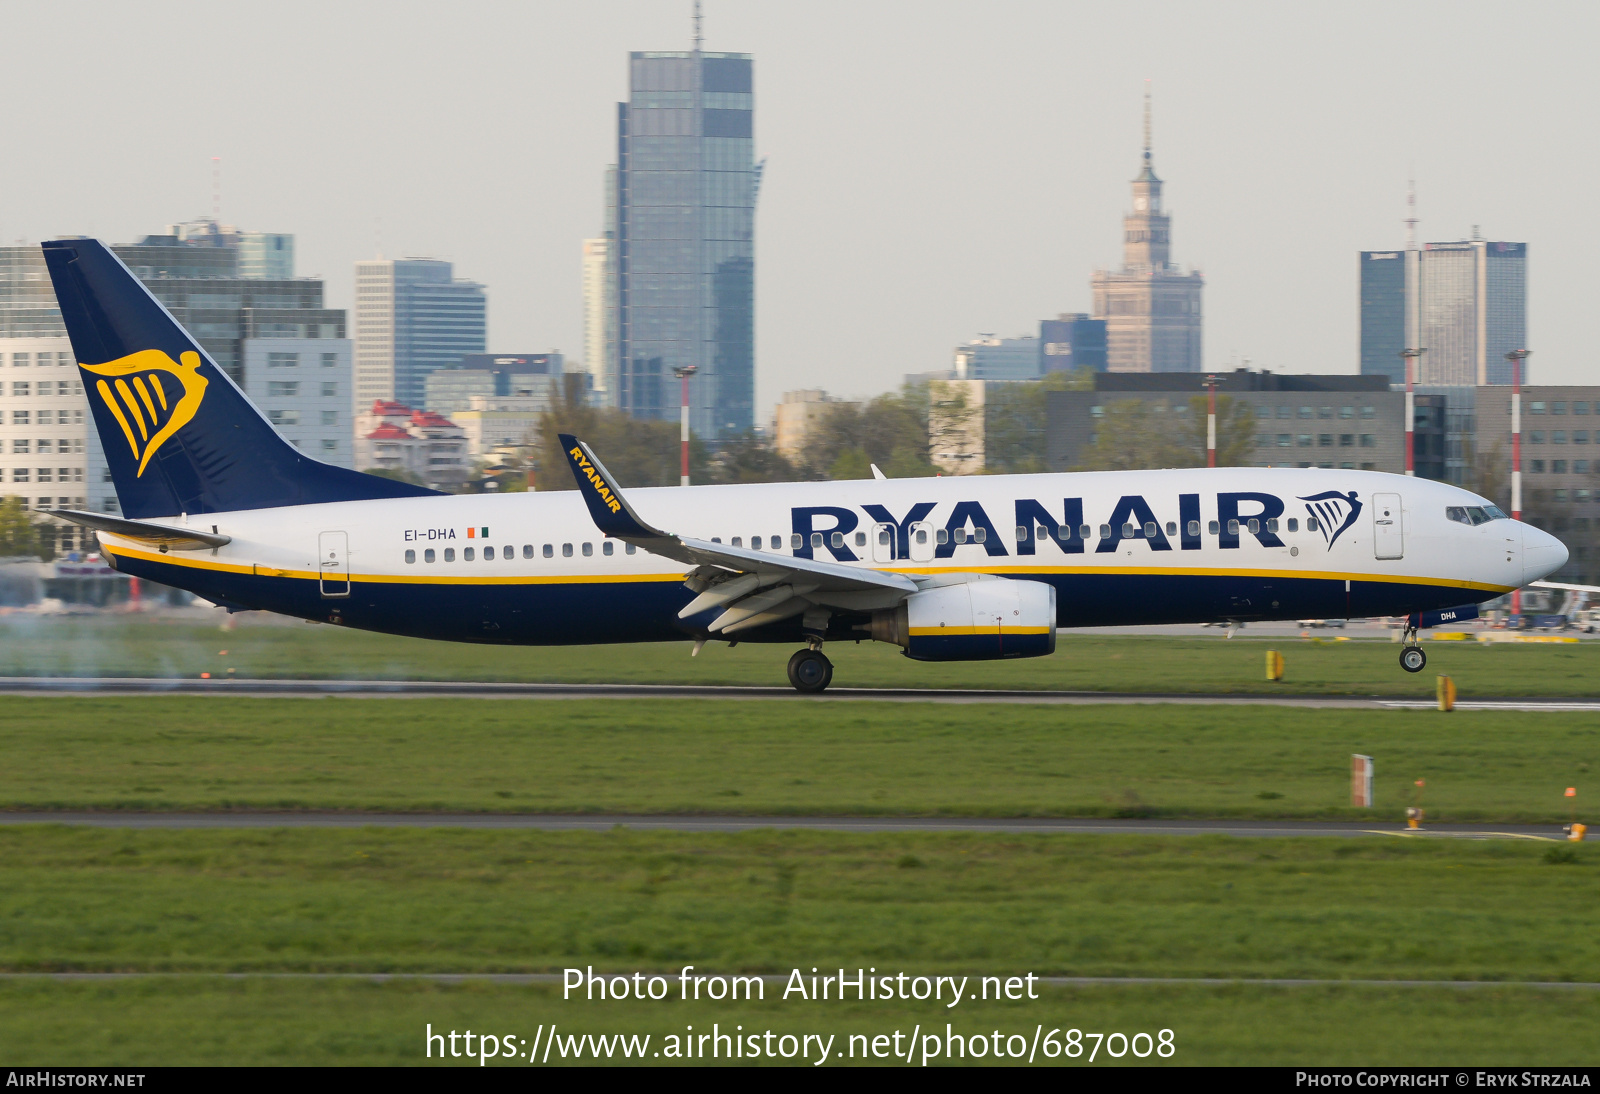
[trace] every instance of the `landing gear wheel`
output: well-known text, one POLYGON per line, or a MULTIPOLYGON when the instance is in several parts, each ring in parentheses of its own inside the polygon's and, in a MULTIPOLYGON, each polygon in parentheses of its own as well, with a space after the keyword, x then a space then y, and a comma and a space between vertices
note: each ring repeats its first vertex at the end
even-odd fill
POLYGON ((1406 672, 1415 673, 1422 671, 1426 665, 1426 654, 1420 647, 1409 646, 1402 650, 1399 658, 1401 666, 1406 672))
POLYGON ((818 650, 805 649, 796 652, 789 661, 787 670, 791 685, 798 691, 805 693, 821 693, 830 685, 833 673, 833 667, 829 659, 818 650))

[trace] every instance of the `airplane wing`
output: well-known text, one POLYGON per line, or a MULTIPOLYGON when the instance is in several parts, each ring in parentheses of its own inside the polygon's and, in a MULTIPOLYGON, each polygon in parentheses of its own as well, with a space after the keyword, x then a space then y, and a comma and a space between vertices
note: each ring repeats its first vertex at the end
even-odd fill
POLYGON ((910 577, 836 563, 728 546, 723 544, 680 536, 656 528, 641 519, 615 486, 615 480, 588 447, 572 435, 558 435, 591 516, 600 533, 693 567, 685 583, 699 595, 678 614, 683 619, 721 606, 725 609, 707 628, 724 635, 785 619, 818 605, 857 611, 891 607, 920 588, 910 577))
POLYGON ((1592 593, 1600 593, 1600 586, 1541 581, 1529 582, 1530 587, 1592 593))
POLYGON ((99 531, 103 531, 165 550, 200 550, 220 547, 232 542, 229 536, 202 532, 192 529, 158 525, 146 522, 119 518, 97 513, 69 510, 47 510, 48 515, 99 531))

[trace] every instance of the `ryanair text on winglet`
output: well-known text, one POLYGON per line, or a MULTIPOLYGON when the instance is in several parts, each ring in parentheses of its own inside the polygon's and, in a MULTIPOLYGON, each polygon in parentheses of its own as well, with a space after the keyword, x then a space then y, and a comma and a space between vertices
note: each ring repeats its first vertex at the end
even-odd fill
POLYGON ((620 511, 621 506, 606 483, 599 476, 594 470, 590 461, 585 457, 581 448, 576 446, 569 450, 569 454, 578 464, 580 469, 595 487, 601 498, 613 513, 620 511))

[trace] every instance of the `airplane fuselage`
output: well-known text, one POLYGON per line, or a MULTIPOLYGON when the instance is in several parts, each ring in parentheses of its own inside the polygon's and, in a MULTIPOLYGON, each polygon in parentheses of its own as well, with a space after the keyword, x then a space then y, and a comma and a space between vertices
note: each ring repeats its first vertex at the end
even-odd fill
MULTIPOLYGON (((1489 600, 1549 571, 1538 550, 1552 537, 1508 518, 1469 522, 1446 512, 1486 504, 1468 491, 1429 480, 1350 470, 1224 468, 636 489, 626 493, 641 516, 699 540, 917 577, 986 574, 1053 584, 1058 627, 1399 615, 1489 600)), ((194 592, 231 608, 263 610, 382 632, 438 639, 532 645, 650 641, 703 636, 710 615, 677 618, 694 593, 683 585, 688 566, 601 536, 577 491, 349 501, 150 519, 231 537, 221 548, 164 552, 103 532, 102 545, 119 570, 194 592)), ((794 641, 801 621, 792 619, 738 635, 741 641, 794 641)), ((850 612, 836 612, 828 638, 862 637, 850 612)))

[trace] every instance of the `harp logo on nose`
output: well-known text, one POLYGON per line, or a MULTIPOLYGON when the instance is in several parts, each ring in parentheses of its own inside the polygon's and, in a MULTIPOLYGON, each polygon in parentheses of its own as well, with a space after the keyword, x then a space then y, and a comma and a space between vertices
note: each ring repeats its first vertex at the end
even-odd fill
POLYGON ((101 365, 80 364, 80 368, 96 377, 93 387, 119 425, 139 466, 136 477, 141 477, 153 454, 195 416, 209 381, 199 375, 200 357, 194 350, 180 353, 181 364, 160 350, 149 349, 101 365))

